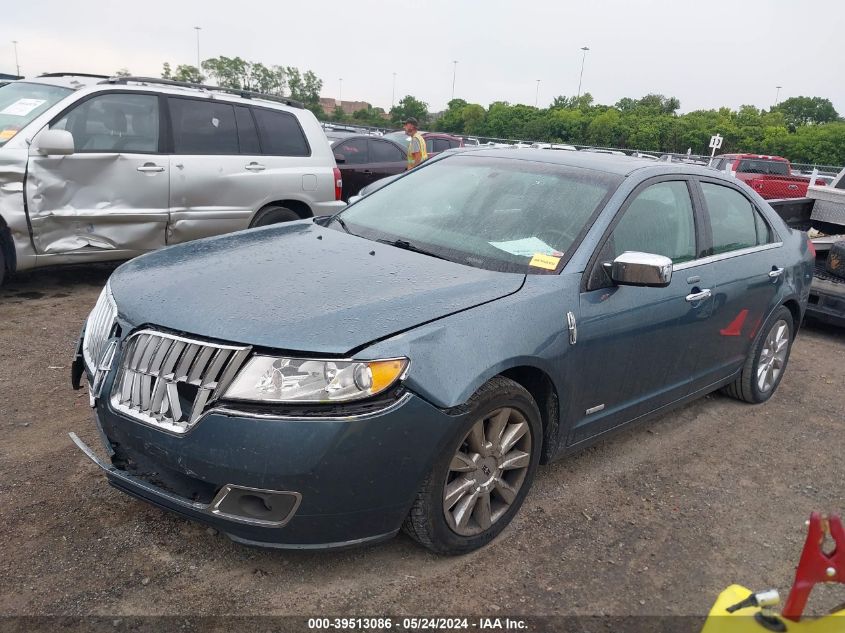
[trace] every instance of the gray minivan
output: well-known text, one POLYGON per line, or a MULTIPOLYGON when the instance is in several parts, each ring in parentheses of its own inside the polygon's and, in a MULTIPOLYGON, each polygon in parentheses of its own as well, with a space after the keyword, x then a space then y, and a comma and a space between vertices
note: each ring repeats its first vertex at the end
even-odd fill
POLYGON ((8 273, 46 265, 126 259, 167 245, 266 224, 332 214, 342 209, 340 173, 319 123, 310 111, 288 99, 148 78, 126 78, 57 73, 0 86, 0 283, 8 273))

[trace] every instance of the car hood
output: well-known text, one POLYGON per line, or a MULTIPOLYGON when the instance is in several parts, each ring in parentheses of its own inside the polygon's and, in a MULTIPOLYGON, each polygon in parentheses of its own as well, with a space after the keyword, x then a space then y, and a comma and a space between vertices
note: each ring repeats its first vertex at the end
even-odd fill
POLYGON ((290 351, 343 355, 379 339, 516 292, 524 283, 524 275, 482 270, 389 246, 320 226, 309 220, 250 230, 172 247, 136 258, 118 268, 111 278, 111 288, 121 316, 134 326, 151 325, 203 337, 290 351))

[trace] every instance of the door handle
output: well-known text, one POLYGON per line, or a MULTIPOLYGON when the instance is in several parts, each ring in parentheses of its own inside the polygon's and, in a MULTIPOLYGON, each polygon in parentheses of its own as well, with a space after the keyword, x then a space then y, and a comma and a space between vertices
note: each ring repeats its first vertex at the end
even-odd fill
POLYGON ((782 275, 784 271, 784 267, 773 267, 771 271, 767 274, 770 278, 775 279, 782 275))
POLYGON ((710 289, 704 289, 697 292, 693 292, 685 297, 685 300, 690 303, 696 302, 707 298, 711 297, 712 294, 710 289))
POLYGON ((147 173, 152 173, 163 172, 165 167, 159 166, 153 163, 149 162, 137 167, 137 171, 147 173))
POLYGON ((265 170, 266 168, 265 166, 257 163, 253 162, 246 165, 245 168, 247 170, 256 172, 265 170))
POLYGON ((367 170, 363 170, 360 172, 364 175, 372 175, 374 171, 370 170, 366 169, 367 170))

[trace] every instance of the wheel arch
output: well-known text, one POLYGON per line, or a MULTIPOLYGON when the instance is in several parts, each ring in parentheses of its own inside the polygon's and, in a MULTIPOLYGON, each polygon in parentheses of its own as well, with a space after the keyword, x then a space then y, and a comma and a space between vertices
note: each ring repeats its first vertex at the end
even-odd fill
POLYGON ((802 311, 799 302, 793 298, 789 298, 781 304, 789 310, 793 319, 793 340, 796 336, 800 327, 802 318, 802 311))
POLYGON ((550 376, 543 370, 537 367, 525 365, 520 365, 505 370, 498 374, 519 384, 531 394, 537 404, 540 411, 543 430, 543 441, 540 459, 543 464, 549 463, 553 459, 558 443, 560 427, 560 409, 558 392, 550 376))
POLYGON ((293 211, 299 215, 301 219, 305 219, 313 217, 313 212, 310 206, 305 201, 294 199, 282 199, 270 201, 265 204, 254 213, 250 223, 252 223, 260 213, 269 207, 276 207, 278 206, 287 208, 293 211))

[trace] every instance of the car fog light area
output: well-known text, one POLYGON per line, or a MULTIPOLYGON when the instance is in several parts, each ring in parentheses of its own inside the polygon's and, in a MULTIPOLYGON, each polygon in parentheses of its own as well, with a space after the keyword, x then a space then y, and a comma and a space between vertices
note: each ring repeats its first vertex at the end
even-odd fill
POLYGON ((224 397, 229 399, 272 402, 326 402, 349 401, 370 397, 383 391, 399 380, 408 365, 406 358, 370 361, 321 360, 286 358, 259 355, 250 359, 227 390, 224 397))

